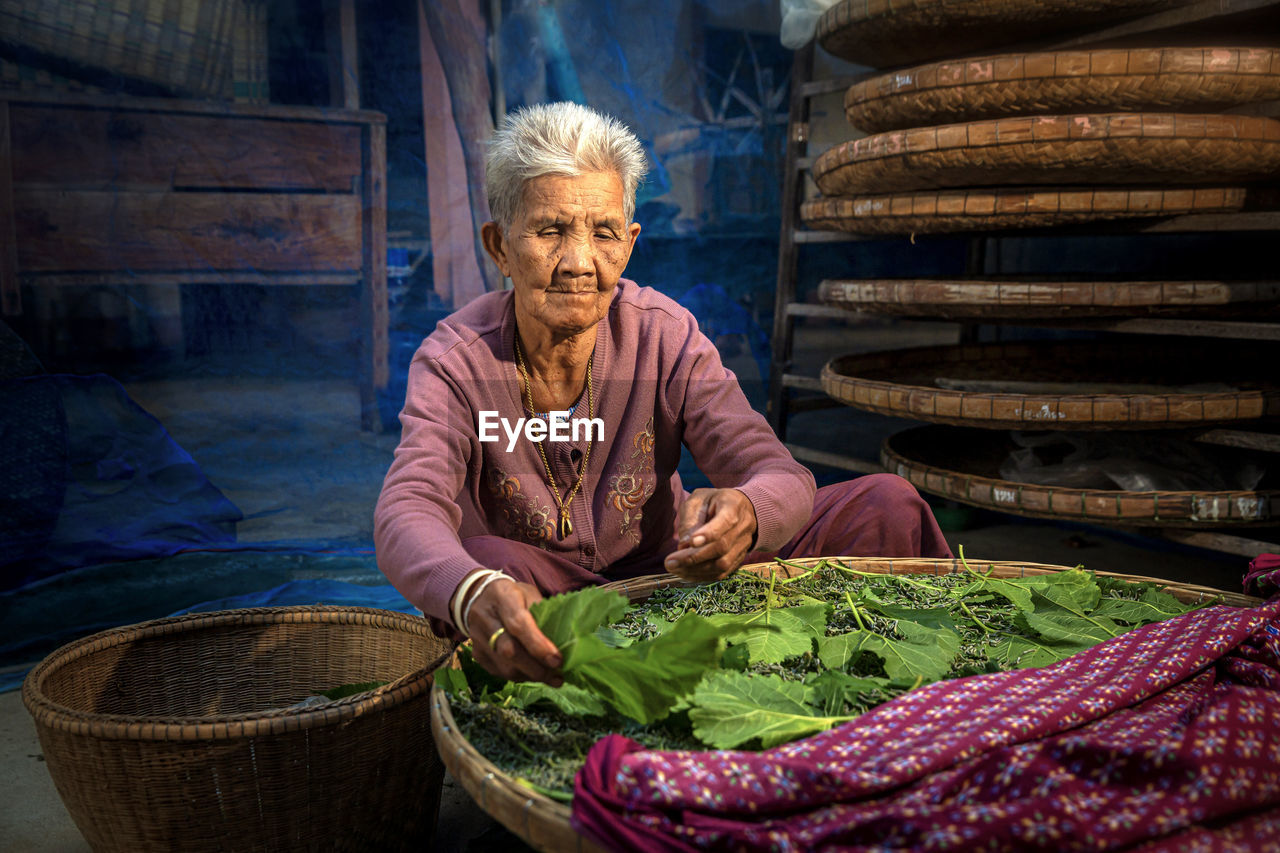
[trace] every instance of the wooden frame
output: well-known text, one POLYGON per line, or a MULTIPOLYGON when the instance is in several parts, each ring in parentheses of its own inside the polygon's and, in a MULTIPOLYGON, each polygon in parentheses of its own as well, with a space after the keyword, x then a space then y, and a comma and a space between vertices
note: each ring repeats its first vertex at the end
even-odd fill
POLYGON ((174 100, 22 93, 0 96, 0 291, 6 316, 22 314, 21 285, 44 289, 111 282, 192 284, 359 285, 361 351, 358 372, 363 427, 380 429, 376 392, 389 383, 386 263, 386 177, 385 116, 367 111, 246 105, 174 100))

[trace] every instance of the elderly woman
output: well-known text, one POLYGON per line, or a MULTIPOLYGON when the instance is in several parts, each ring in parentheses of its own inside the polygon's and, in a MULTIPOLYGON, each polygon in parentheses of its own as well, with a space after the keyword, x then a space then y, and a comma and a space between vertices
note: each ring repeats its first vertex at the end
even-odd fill
POLYGON ((595 583, 666 570, 699 582, 725 577, 749 557, 822 555, 949 556, 949 550, 927 506, 903 479, 877 474, 816 491, 812 474, 795 462, 745 396, 690 312, 658 292, 621 278, 641 228, 633 220, 636 189, 646 169, 642 146, 625 126, 574 103, 527 107, 509 118, 493 139, 486 164, 491 221, 482 226, 482 242, 513 288, 483 295, 441 322, 417 351, 410 368, 401 439, 376 508, 375 535, 379 566, 400 592, 424 611, 437 631, 473 636, 475 659, 499 677, 558 682, 559 651, 537 628, 528 606, 542 597, 595 583), (682 443, 715 487, 684 492, 677 470, 682 443))

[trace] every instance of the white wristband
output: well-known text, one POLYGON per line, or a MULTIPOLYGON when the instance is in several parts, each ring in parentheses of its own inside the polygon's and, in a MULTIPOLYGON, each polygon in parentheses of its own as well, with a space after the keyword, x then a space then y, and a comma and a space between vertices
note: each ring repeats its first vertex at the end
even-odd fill
POLYGON ((455 626, 464 633, 462 626, 462 608, 467 598, 469 592, 477 583, 493 573, 493 569, 479 568, 466 576, 456 589, 450 604, 450 614, 455 626))
POLYGON ((462 612, 462 619, 459 629, 468 636, 472 635, 469 629, 469 617, 472 606, 486 587, 498 579, 511 579, 501 572, 494 570, 479 583, 471 594, 462 612))

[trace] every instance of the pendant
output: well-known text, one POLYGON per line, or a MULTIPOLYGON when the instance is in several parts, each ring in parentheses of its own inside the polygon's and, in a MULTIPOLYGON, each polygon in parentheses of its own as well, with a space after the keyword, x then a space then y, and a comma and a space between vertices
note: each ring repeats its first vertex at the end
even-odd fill
POLYGON ((561 514, 559 521, 559 538, 562 540, 567 538, 572 532, 573 528, 571 520, 568 515, 561 514))

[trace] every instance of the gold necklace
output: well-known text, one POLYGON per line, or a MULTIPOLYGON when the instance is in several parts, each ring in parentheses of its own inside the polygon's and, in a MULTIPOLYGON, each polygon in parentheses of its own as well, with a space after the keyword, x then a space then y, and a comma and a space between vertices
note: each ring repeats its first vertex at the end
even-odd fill
MULTIPOLYGON (((537 444, 551 490, 559 510, 558 523, 558 536, 562 540, 571 535, 573 528, 568 512, 571 504, 581 487, 590 458, 593 441, 591 429, 587 427, 588 443, 581 463, 577 478, 566 498, 562 500, 559 487, 552 470, 545 449, 546 438, 537 444)), ((524 383, 525 403, 530 413, 536 416, 532 395, 530 376, 523 356, 518 330, 515 331, 515 352, 519 369, 524 383)), ((586 375, 588 414, 589 418, 594 418, 592 370, 592 359, 589 358, 586 375)))

